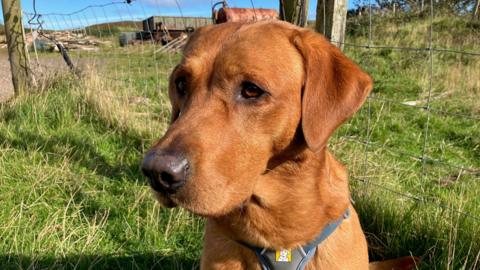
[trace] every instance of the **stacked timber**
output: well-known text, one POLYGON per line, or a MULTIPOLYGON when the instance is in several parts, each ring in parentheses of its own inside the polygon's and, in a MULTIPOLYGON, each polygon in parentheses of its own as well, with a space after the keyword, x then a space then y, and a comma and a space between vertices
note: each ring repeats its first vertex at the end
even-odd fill
POLYGON ((175 53, 181 50, 185 45, 188 39, 188 35, 184 33, 182 33, 182 34, 157 50, 156 49, 155 53, 175 53))
POLYGON ((26 35, 26 41, 30 48, 34 45, 36 46, 37 50, 44 51, 54 51, 58 50, 58 49, 54 42, 61 43, 66 50, 96 51, 100 49, 100 47, 105 46, 109 47, 112 45, 110 41, 103 41, 95 37, 86 35, 87 34, 82 33, 66 31, 54 31, 56 32, 47 33, 43 35, 37 35, 36 32, 28 33, 26 35))

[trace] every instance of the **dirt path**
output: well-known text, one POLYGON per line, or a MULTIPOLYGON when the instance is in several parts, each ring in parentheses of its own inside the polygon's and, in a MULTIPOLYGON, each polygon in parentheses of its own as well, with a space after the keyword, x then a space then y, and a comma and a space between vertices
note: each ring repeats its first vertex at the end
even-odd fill
POLYGON ((10 64, 8 60, 8 55, 6 50, 1 48, 0 53, 0 102, 4 102, 14 95, 13 88, 10 70, 10 64))
MULTIPOLYGON (((40 67, 35 64, 36 62, 32 60, 31 63, 32 70, 36 76, 38 80, 40 75, 40 77, 52 75, 63 71, 68 72, 68 68, 62 58, 59 54, 53 54, 47 57, 41 57, 39 61, 40 61, 40 67)), ((8 60, 8 54, 6 50, 0 48, 0 103, 4 102, 8 100, 14 96, 13 84, 12 83, 10 68, 10 64, 8 60)), ((75 66, 80 67, 86 64, 95 61, 87 58, 81 59, 72 59, 75 66)))

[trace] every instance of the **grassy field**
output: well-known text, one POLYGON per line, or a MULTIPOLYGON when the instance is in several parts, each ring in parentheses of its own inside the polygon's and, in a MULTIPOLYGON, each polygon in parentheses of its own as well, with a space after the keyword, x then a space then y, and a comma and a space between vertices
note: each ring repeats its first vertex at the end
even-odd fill
MULTIPOLYGON (((72 56, 95 61, 88 67, 83 80, 64 76, 51 81, 45 89, 0 106, 0 240, 0 269, 191 269, 197 267, 201 248, 203 221, 180 209, 164 210, 156 205, 139 170, 139 163, 146 148, 165 131, 169 114, 166 87, 167 75, 180 57, 152 54, 153 46, 125 47, 72 56)), ((345 52, 373 75, 375 82, 374 92, 359 114, 340 129, 330 143, 332 151, 350 169, 352 193, 370 244, 370 253, 373 259, 391 258, 410 254, 420 256, 423 262, 419 269, 480 269, 480 243, 480 103, 480 56, 435 52, 433 56, 432 84, 430 89, 430 64, 428 51, 407 51, 392 49, 369 49, 346 46, 345 52), (423 110, 429 93, 432 98, 430 111, 423 110), (428 122, 428 138, 424 138, 428 122), (364 144, 368 134, 369 146, 364 144)), ((428 21, 415 17, 410 18, 382 18, 373 20, 372 35, 374 45, 427 47, 428 21)), ((434 21, 434 47, 480 52, 480 25, 456 18, 439 18, 434 21)), ((368 42, 368 22, 360 17, 348 21, 348 43, 364 44, 368 42)))
MULTIPOLYGON (((2 204, 0 211, 0 269, 37 269, 52 268, 82 269, 86 268, 101 269, 109 268, 144 269, 154 266, 159 269, 189 268, 197 263, 200 244, 202 222, 181 210, 166 211, 157 207, 139 171, 139 161, 145 149, 165 127, 167 108, 165 102, 152 105, 151 109, 165 115, 147 119, 136 128, 124 115, 135 115, 137 121, 141 112, 127 111, 120 105, 131 103, 130 98, 104 89, 113 86, 104 80, 98 80, 90 76, 88 81, 79 83, 73 78, 65 77, 52 84, 47 91, 21 98, 1 107, 0 138, 0 200, 2 204), (146 120, 153 120, 153 124, 146 126, 146 120)), ((150 95, 141 96, 145 100, 165 100, 164 92, 152 90, 150 95)))
MULTIPOLYGON (((454 53, 434 52, 431 67, 428 51, 416 51, 387 48, 366 49, 346 46, 346 52, 371 74, 375 81, 374 93, 358 115, 338 132, 332 146, 337 155, 348 164, 353 178, 352 187, 364 228, 369 238, 372 257, 380 258, 411 254, 423 257, 422 269, 478 269, 480 252, 480 199, 478 195, 480 188, 480 76, 480 56, 465 55, 454 53), (368 139, 370 143, 365 156, 365 145, 361 143, 368 139), (429 94, 431 98, 429 111, 425 110, 429 94)), ((416 17, 374 18, 372 25, 372 45, 376 46, 421 48, 428 47, 429 20, 416 17)), ((446 17, 433 20, 432 47, 479 53, 480 49, 480 23, 474 23, 456 18, 446 17)), ((347 44, 368 44, 368 18, 349 20, 347 44)))

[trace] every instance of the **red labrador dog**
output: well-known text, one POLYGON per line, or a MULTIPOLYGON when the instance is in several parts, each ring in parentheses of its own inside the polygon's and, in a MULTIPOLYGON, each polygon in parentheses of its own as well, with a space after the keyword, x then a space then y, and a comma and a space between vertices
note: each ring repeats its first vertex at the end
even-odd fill
MULTIPOLYGON (((183 52, 183 59, 171 74, 169 91, 172 107, 171 125, 165 134, 146 154, 142 167, 159 202, 166 207, 180 206, 207 218, 201 269, 344 269, 369 269, 367 243, 355 210, 350 201, 347 170, 328 150, 327 141, 337 127, 353 115, 364 102, 372 87, 372 78, 318 33, 283 22, 261 22, 248 24, 229 23, 201 28, 189 40, 183 52)), ((371 265, 371 269, 409 269, 414 261, 406 259, 371 265)))

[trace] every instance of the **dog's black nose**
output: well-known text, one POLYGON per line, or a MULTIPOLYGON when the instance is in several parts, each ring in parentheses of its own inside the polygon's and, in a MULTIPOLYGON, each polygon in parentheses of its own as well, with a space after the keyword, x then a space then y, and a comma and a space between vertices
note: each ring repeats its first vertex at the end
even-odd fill
POLYGON ((180 187, 184 186, 186 182, 186 178, 189 168, 188 161, 182 155, 163 152, 158 152, 152 151, 146 155, 143 161, 142 170, 144 174, 149 180, 151 187, 158 192, 175 193, 180 187))

